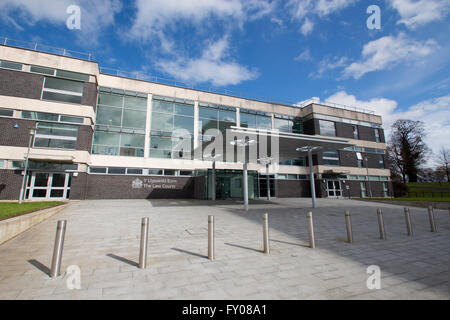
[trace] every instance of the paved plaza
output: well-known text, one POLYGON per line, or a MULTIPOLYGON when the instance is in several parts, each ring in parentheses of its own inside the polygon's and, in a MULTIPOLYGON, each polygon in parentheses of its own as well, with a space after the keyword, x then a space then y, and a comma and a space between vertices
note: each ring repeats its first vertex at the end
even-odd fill
POLYGON ((190 200, 119 200, 74 202, 65 210, 0 246, 0 299, 273 299, 450 299, 450 216, 447 210, 435 210, 438 233, 431 233, 427 209, 411 208, 414 237, 407 237, 403 207, 347 200, 318 199, 318 209, 310 210, 311 200, 303 198, 250 202, 250 212, 243 212, 241 202, 218 202, 190 200), (69 290, 66 283, 67 275, 54 279, 49 277, 57 220, 68 220, 62 264, 63 273, 70 264, 81 268, 81 290, 69 290), (141 221, 141 217, 150 217, 150 226, 148 268, 143 270, 137 268, 141 221), (216 261, 207 260, 207 235, 208 215, 215 215, 215 231, 216 261), (271 255, 262 254, 262 213, 269 213, 271 255), (381 289, 369 290, 366 284, 368 278, 367 267, 375 264, 381 268, 381 289), (313 210, 316 248, 309 248, 306 214, 313 210), (347 243, 344 213, 347 208, 352 214, 354 244, 347 243), (387 240, 380 240, 376 212, 378 206, 383 209, 387 240))

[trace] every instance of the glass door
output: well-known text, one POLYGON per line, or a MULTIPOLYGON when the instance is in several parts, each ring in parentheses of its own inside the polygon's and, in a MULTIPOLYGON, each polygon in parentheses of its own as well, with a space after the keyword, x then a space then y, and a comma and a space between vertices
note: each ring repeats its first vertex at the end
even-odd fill
POLYGON ((331 198, 335 198, 343 196, 342 195, 341 182, 338 180, 328 180, 327 183, 327 196, 331 198))
POLYGON ((70 193, 71 181, 71 177, 69 173, 52 173, 32 172, 28 178, 26 198, 30 200, 64 200, 69 198, 70 193))

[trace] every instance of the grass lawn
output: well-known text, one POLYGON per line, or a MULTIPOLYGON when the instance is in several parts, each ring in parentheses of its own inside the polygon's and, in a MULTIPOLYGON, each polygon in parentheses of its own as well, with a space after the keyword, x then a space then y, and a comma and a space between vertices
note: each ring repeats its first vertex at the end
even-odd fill
POLYGON ((427 198, 419 197, 420 198, 413 197, 409 198, 407 197, 403 197, 401 198, 352 198, 355 200, 363 200, 368 201, 375 200, 394 201, 408 201, 427 202, 450 202, 450 197, 442 197, 444 198, 438 197, 425 197, 427 198))
POLYGON ((48 208, 64 204, 64 202, 58 202, 55 201, 51 202, 27 202, 20 204, 16 202, 0 202, 0 220, 4 220, 16 216, 48 208))

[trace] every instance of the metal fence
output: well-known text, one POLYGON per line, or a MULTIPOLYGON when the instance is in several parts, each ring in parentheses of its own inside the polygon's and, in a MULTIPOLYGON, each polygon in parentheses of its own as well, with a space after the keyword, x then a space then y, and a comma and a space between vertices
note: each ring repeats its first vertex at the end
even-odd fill
POLYGON ((36 42, 30 42, 18 40, 11 39, 6 37, 0 37, 0 44, 7 46, 9 46, 27 49, 42 52, 54 54, 69 57, 80 59, 88 61, 93 61, 93 57, 92 54, 75 51, 40 44, 36 42))

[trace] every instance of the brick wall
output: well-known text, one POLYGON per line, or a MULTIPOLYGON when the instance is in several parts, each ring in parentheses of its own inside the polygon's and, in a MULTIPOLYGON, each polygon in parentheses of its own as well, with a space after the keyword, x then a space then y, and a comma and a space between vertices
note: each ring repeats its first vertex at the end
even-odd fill
POLYGON ((18 200, 23 177, 20 170, 0 170, 0 200, 18 200))
POLYGON ((0 95, 19 97, 23 98, 36 99, 40 100, 44 77, 40 75, 35 74, 16 71, 0 69, 0 95))

